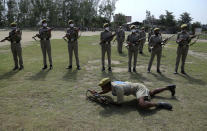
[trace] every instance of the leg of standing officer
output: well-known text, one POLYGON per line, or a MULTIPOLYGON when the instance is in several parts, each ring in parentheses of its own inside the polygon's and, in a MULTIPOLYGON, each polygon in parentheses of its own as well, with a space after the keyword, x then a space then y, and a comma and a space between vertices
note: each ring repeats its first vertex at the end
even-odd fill
POLYGON ((75 42, 74 49, 74 53, 76 61, 77 69, 80 70, 79 60, 78 53, 78 44, 79 43, 75 42))
POLYGON ((111 44, 107 45, 107 50, 108 64, 108 71, 111 71, 111 45, 109 45, 111 44))
POLYGON ((128 72, 131 72, 131 64, 133 52, 130 46, 128 49, 128 72))
POLYGON ((45 41, 41 40, 40 42, 41 44, 41 48, 43 56, 43 61, 44 67, 41 69, 46 69, 47 67, 46 54, 46 45, 45 41))
POLYGON ((68 43, 68 47, 69 59, 69 65, 68 69, 71 69, 72 68, 73 54, 73 43, 71 42, 68 43))
POLYGON ((50 65, 50 69, 52 69, 52 64, 53 66, 52 62, 51 49, 51 44, 49 40, 47 40, 46 43, 46 52, 47 52, 50 65))
POLYGON ((160 65, 162 54, 162 48, 160 48, 157 53, 157 72, 160 73, 161 73, 160 69, 160 65))
POLYGON ((17 55, 16 46, 15 45, 11 45, 11 49, 12 53, 15 66, 13 69, 14 70, 18 69, 18 62, 17 55))
POLYGON ((138 50, 136 48, 134 51, 134 59, 133 72, 136 72, 136 66, 137 62, 138 50))
POLYGON ((178 68, 179 65, 182 52, 182 48, 183 47, 179 46, 177 48, 177 54, 176 61, 175 70, 174 74, 177 74, 178 68))
POLYGON ((22 50, 20 43, 19 44, 17 47, 17 53, 19 60, 20 70, 22 70, 24 68, 23 65, 22 50))
POLYGON ((148 66, 148 74, 151 70, 151 68, 155 55, 155 51, 153 50, 151 50, 151 56, 148 66))
POLYGON ((181 73, 186 74, 185 71, 185 69, 184 68, 187 55, 188 54, 189 46, 187 46, 183 49, 182 56, 182 62, 181 69, 181 73))
POLYGON ((101 49, 102 59, 101 58, 102 62, 102 71, 105 71, 105 57, 106 49, 106 45, 101 45, 101 49))

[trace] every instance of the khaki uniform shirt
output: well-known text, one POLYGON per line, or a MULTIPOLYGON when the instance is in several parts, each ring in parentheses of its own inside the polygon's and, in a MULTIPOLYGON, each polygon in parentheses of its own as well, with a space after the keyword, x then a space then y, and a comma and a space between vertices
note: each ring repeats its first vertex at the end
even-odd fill
POLYGON ((68 28, 67 29, 66 35, 68 40, 72 42, 75 41, 77 41, 78 37, 78 29, 76 27, 70 28, 72 27, 68 28))
POLYGON ((178 44, 181 46, 188 45, 189 44, 191 40, 190 41, 190 36, 188 32, 180 32, 179 34, 178 32, 177 39, 177 40, 182 39, 184 40, 180 42, 178 44))
POLYGON ((138 41, 140 38, 140 37, 137 33, 133 33, 129 35, 128 34, 127 41, 129 44, 130 45, 131 43, 134 47, 134 45, 138 45, 138 41))
POLYGON ((153 35, 150 37, 149 44, 149 45, 156 48, 156 47, 160 47, 162 42, 162 36, 161 35, 155 36, 157 35, 153 35))
POLYGON ((125 33, 123 29, 119 29, 117 32, 117 40, 119 40, 124 41, 125 37, 125 33))
POLYGON ((48 31, 49 27, 43 27, 39 29, 40 39, 43 40, 49 40, 51 37, 51 31, 48 31))
POLYGON ((112 89, 112 94, 113 96, 117 96, 117 103, 122 103, 124 100, 124 96, 126 96, 133 95, 137 97, 137 99, 143 96, 149 96, 149 91, 143 84, 137 83, 127 82, 117 81, 113 81, 112 83, 111 81, 112 89))
MULTIPOLYGON (((112 33, 110 31, 106 31, 106 30, 102 32, 101 31, 101 35, 100 38, 102 42, 104 39, 110 38, 108 37, 112 36, 112 33)), ((112 38, 110 39, 103 43, 109 43, 114 39, 112 38)))
POLYGON ((20 29, 16 29, 16 31, 15 29, 16 33, 13 31, 9 32, 9 36, 11 36, 9 40, 11 43, 20 43, 21 39, 22 33, 20 29))

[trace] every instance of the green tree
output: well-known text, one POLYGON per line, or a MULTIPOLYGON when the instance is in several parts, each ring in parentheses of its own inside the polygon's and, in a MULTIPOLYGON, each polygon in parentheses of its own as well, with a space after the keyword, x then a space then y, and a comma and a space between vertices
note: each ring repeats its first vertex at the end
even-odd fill
POLYGON ((191 22, 193 19, 190 15, 189 13, 185 12, 180 15, 179 23, 180 25, 183 24, 191 24, 191 22))
POLYGON ((114 14, 115 9, 115 5, 117 1, 118 0, 102 0, 99 6, 99 14, 102 16, 106 18, 110 21, 111 21, 111 19, 114 14))
POLYGON ((116 14, 114 17, 114 22, 116 26, 120 26, 126 23, 127 23, 126 16, 124 14, 118 13, 120 14, 116 14))
POLYGON ((18 12, 18 8, 16 0, 8 0, 7 3, 8 10, 7 11, 7 16, 8 24, 13 23, 11 22, 17 21, 18 12))
POLYGON ((5 22, 5 16, 4 18, 5 10, 4 5, 2 4, 4 4, 3 0, 0 0, 0 27, 3 27, 5 23, 4 20, 5 22))
POLYGON ((169 27, 175 26, 176 23, 175 18, 173 14, 173 12, 170 12, 166 10, 165 21, 165 26, 171 26, 169 27))
POLYGON ((31 6, 30 8, 30 1, 28 0, 20 0, 18 4, 19 6, 19 12, 17 20, 21 26, 25 26, 28 27, 29 25, 28 26, 29 22, 29 15, 31 14, 29 14, 31 6))
POLYGON ((191 28, 194 33, 196 28, 201 28, 202 26, 200 22, 194 22, 193 24, 192 22, 191 28))

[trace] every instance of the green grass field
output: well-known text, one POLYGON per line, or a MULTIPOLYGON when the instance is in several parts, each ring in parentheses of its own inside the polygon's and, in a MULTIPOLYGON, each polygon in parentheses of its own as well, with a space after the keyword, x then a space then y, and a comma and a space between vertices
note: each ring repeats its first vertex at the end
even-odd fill
MULTIPOLYGON (((73 70, 67 70, 64 68, 68 66, 68 59, 67 44, 62 40, 52 40, 52 53, 54 64, 54 69, 50 70, 42 71, 42 56, 40 47, 38 41, 32 44, 23 48, 23 56, 25 69, 22 71, 10 71, 13 67, 13 61, 11 52, 8 46, 0 47, 0 58, 1 62, 0 67, 0 130, 17 130, 21 131, 34 130, 42 131, 57 130, 86 130, 90 131, 95 130, 101 131, 112 130, 138 130, 142 131, 149 130, 196 131, 205 131, 207 128, 207 92, 207 60, 189 55, 186 64, 186 70, 188 76, 173 74, 176 56, 176 46, 172 45, 166 46, 163 50, 163 55, 161 65, 162 76, 156 73, 156 58, 153 65, 151 75, 146 72, 150 54, 147 51, 146 46, 144 51, 145 55, 138 55, 137 73, 127 73, 127 50, 124 49, 124 55, 119 55, 116 50, 116 45, 112 49, 112 73, 105 72, 101 73, 100 48, 98 44, 99 36, 94 36, 90 37, 81 37, 79 41, 79 54, 82 70, 77 72, 74 59, 73 70), (163 101, 171 103, 174 107, 173 111, 153 109, 149 110, 142 110, 137 106, 135 98, 132 96, 125 97, 125 102, 122 107, 104 107, 86 100, 85 93, 87 89, 100 90, 97 85, 100 80, 105 77, 109 77, 115 80, 138 82, 143 83, 150 89, 161 87, 171 84, 177 84, 176 98, 172 99, 169 92, 165 92, 154 98, 154 102, 163 101)), ((200 43, 191 48, 198 52, 207 52, 207 43, 200 43)))

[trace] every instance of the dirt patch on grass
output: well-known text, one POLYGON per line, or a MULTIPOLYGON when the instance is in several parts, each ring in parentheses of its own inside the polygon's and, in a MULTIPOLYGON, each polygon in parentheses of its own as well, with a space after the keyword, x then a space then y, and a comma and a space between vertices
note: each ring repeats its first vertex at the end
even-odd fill
POLYGON ((207 59, 207 53, 196 52, 191 50, 187 51, 189 52, 189 54, 197 58, 202 59, 207 59))
POLYGON ((0 53, 7 53, 11 50, 0 50, 0 53))
POLYGON ((114 73, 127 72, 129 70, 126 68, 113 68, 112 70, 114 73))
POLYGON ((87 66, 84 68, 88 71, 90 71, 95 70, 101 68, 97 66, 87 66))

